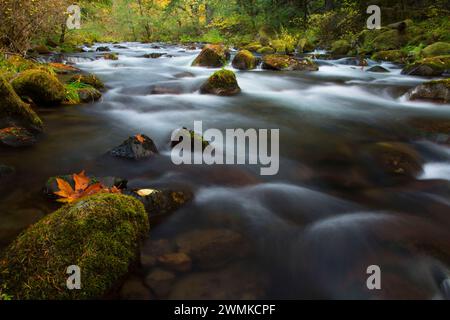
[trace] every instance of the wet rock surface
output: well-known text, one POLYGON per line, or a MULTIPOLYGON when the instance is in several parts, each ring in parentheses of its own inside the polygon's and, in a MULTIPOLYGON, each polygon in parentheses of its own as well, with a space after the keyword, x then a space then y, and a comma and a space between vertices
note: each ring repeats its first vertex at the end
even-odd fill
POLYGON ((113 157, 126 159, 137 160, 147 159, 153 157, 159 153, 153 141, 148 137, 144 135, 137 135, 126 140, 121 144, 117 147, 112 149, 109 153, 113 157))

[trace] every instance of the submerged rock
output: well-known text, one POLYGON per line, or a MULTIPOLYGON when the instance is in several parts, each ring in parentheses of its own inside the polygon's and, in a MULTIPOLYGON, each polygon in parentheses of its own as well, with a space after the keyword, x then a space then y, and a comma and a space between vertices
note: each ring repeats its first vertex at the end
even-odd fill
POLYGON ((145 135, 139 134, 126 140, 119 146, 113 149, 109 153, 114 157, 137 160, 146 159, 151 157, 159 153, 152 139, 145 135))
POLYGON ((209 44, 204 47, 200 53, 196 58, 192 64, 192 66, 211 67, 216 68, 223 67, 227 62, 230 58, 230 54, 229 50, 222 45, 215 45, 209 44))
POLYGON ((439 102, 443 102, 445 103, 450 102, 450 78, 446 79, 426 82, 416 87, 409 92, 409 96, 411 100, 434 100, 439 102))
POLYGON ((107 53, 101 56, 106 60, 111 60, 115 61, 119 59, 118 54, 114 53, 107 53))
POLYGON ((257 65, 257 60, 256 58, 250 51, 246 50, 240 50, 235 57, 232 62, 233 67, 240 70, 248 70, 255 69, 257 65))
POLYGON ((103 83, 96 75, 92 74, 80 74, 74 76, 70 78, 68 82, 70 83, 74 82, 78 82, 86 84, 91 86, 99 90, 100 90, 104 89, 104 85, 103 83))
POLYGON ((367 72, 385 73, 389 73, 390 71, 382 66, 376 65, 378 66, 374 66, 368 69, 367 72))
POLYGON ((184 233, 176 237, 176 242, 179 251, 189 255, 192 259, 194 266, 204 269, 218 268, 236 259, 239 259, 245 256, 249 253, 249 247, 244 237, 240 234, 231 230, 225 229, 208 229, 204 230, 195 230, 184 233))
POLYGON ((141 264, 144 269, 148 269, 148 268, 156 266, 158 262, 158 258, 159 258, 165 255, 175 253, 176 249, 174 244, 170 241, 166 239, 160 239, 158 240, 150 240, 146 241, 144 246, 141 251, 141 264))
POLYGON ((171 141, 171 147, 173 148, 179 144, 183 141, 183 136, 180 131, 186 131, 189 133, 191 141, 191 149, 195 151, 195 141, 197 141, 201 142, 202 148, 203 152, 204 151, 206 147, 210 145, 210 141, 205 140, 203 136, 197 133, 193 130, 189 130, 186 128, 180 128, 182 129, 178 129, 175 135, 179 135, 180 137, 178 141, 171 141))
POLYGON ((0 75, 0 127, 18 126, 37 131, 43 131, 43 124, 41 120, 37 115, 30 107, 29 105, 23 102, 13 89, 11 85, 0 75))
POLYGON ((11 83, 18 95, 31 98, 34 103, 44 106, 56 106, 61 104, 65 97, 65 91, 64 87, 55 76, 52 75, 47 72, 40 70, 28 70, 21 73, 16 77, 15 77, 11 83))
POLYGON ((175 272, 188 272, 191 270, 192 266, 192 261, 190 257, 186 254, 182 252, 180 253, 171 253, 163 255, 158 258, 158 264, 165 268, 175 272))
POLYGON ((136 277, 132 277, 127 279, 123 285, 120 291, 120 298, 123 300, 152 300, 153 298, 149 288, 146 287, 142 282, 142 280, 136 277))
POLYGON ((65 206, 45 217, 22 233, 5 251, 0 261, 0 272, 2 276, 2 283, 6 285, 8 293, 16 299, 48 299, 52 300, 71 299, 98 299, 110 290, 129 271, 129 266, 135 262, 141 240, 147 236, 149 229, 148 217, 141 203, 131 197, 114 194, 98 194, 65 206), (66 283, 68 276, 65 271, 72 265, 80 266, 82 274, 82 290, 67 290, 66 283))
POLYGON ((426 58, 413 63, 408 65, 402 70, 402 74, 420 76, 439 76, 450 70, 450 55, 443 56, 439 56, 430 58, 426 58))
POLYGON ((166 297, 170 292, 176 279, 175 274, 169 271, 158 268, 153 270, 146 276, 145 281, 146 285, 155 293, 157 297, 161 299, 166 297))
POLYGON ((233 71, 227 70, 221 70, 216 72, 204 83, 200 89, 200 93, 205 94, 212 94, 222 96, 231 96, 239 94, 241 91, 237 81, 236 76, 233 71))
POLYGON ((313 61, 309 60, 300 60, 290 56, 284 55, 279 55, 275 54, 273 55, 267 55, 263 57, 263 63, 262 68, 267 70, 286 71, 291 71, 295 70, 302 71, 318 71, 319 69, 317 65, 313 61))
POLYGON ((147 58, 156 59, 161 57, 167 54, 165 53, 148 53, 150 54, 145 54, 141 57, 147 58))
POLYGON ((221 270, 212 272, 199 272, 187 275, 175 283, 168 298, 174 300, 255 300, 264 298, 269 284, 267 274, 249 264, 243 263, 238 263, 229 266, 221 270))
POLYGON ((103 46, 99 47, 95 50, 98 52, 109 52, 112 50, 108 47, 106 46, 103 46))
POLYGON ((3 145, 11 147, 26 147, 34 145, 36 142, 36 138, 27 130, 23 128, 19 127, 10 127, 6 128, 0 129, 0 146, 3 145))

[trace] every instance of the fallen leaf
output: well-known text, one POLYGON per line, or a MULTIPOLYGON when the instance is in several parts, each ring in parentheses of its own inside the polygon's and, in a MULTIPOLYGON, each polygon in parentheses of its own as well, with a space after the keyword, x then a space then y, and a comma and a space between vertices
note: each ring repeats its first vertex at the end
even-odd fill
POLYGON ((141 144, 145 142, 145 138, 141 135, 139 134, 134 137, 141 143, 141 144))
POLYGON ((150 195, 155 192, 157 192, 157 190, 151 189, 142 189, 137 191, 136 190, 136 194, 137 194, 142 197, 145 197, 150 195))

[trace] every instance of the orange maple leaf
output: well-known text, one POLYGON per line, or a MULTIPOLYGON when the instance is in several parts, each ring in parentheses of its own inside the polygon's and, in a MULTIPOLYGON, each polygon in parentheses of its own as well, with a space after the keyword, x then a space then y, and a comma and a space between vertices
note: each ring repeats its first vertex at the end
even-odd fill
POLYGON ((95 183, 91 184, 91 179, 85 175, 85 171, 80 172, 82 173, 77 174, 73 174, 73 179, 75 183, 75 189, 66 181, 60 178, 56 178, 57 186, 58 184, 59 191, 53 193, 61 197, 56 201, 64 203, 71 203, 79 199, 92 195, 99 193, 121 193, 121 190, 114 186, 111 188, 107 188, 100 183, 95 183))
POLYGON ((144 143, 145 142, 145 138, 140 134, 136 135, 135 137, 140 143, 144 143))

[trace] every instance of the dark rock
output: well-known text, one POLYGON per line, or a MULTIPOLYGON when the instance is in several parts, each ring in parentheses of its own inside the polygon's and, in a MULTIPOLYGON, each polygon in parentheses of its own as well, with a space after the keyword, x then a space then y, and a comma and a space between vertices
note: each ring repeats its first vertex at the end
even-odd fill
POLYGON ((97 101, 102 97, 102 94, 96 89, 92 87, 88 88, 82 88, 77 91, 79 96, 80 102, 85 103, 87 103, 97 101))
POLYGON ((180 135, 180 139, 177 141, 171 141, 171 147, 173 148, 177 145, 181 143, 183 140, 183 136, 185 135, 189 135, 191 140, 191 149, 195 151, 195 141, 201 141, 202 146, 202 150, 204 151, 206 147, 210 145, 209 141, 205 140, 203 137, 192 130, 188 130, 187 128, 182 128, 177 131, 176 135, 180 135), (182 133, 179 131, 184 131, 184 134, 180 134, 182 133))
POLYGON ((109 52, 112 50, 108 47, 106 46, 103 46, 99 47, 95 50, 98 52, 109 52))
POLYGON ((431 100, 445 103, 450 102, 450 78, 448 79, 427 82, 416 87, 409 92, 409 96, 411 100, 431 100))
POLYGON ((114 48, 121 49, 130 49, 128 47, 121 45, 114 45, 114 48))
POLYGON ((367 70, 369 72, 384 73, 388 73, 391 72, 387 69, 381 66, 377 65, 372 67, 367 70))
POLYGON ((156 59, 161 57, 167 54, 165 53, 148 53, 150 54, 145 54, 141 57, 147 58, 156 59))
POLYGON ((402 70, 402 74, 418 76, 439 76, 450 70, 450 55, 445 55, 447 56, 442 56, 427 58, 420 60, 408 65, 402 70))
POLYGON ((7 127, 9 128, 0 129, 0 145, 3 145, 11 147, 26 147, 34 145, 37 142, 35 137, 27 130, 23 128, 19 127, 7 127))
POLYGON ((113 149, 109 153, 114 157, 138 160, 152 157, 159 153, 153 141, 148 137, 144 135, 138 135, 129 138, 125 141, 119 146, 113 149))
POLYGON ((240 234, 231 230, 225 229, 208 229, 204 230, 196 230, 187 232, 176 237, 176 243, 180 252, 185 253, 191 257, 193 262, 194 266, 204 269, 208 269, 221 267, 234 260, 239 259, 245 256, 249 253, 249 248, 244 237, 240 234))

